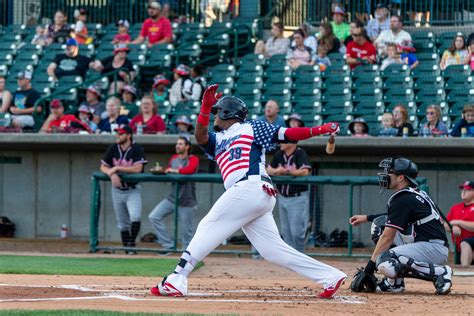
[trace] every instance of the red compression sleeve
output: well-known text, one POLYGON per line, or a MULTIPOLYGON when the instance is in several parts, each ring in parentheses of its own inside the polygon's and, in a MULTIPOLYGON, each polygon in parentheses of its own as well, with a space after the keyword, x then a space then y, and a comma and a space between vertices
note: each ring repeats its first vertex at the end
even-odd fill
POLYGON ((286 139, 290 141, 299 141, 308 139, 314 136, 316 136, 327 133, 327 129, 326 131, 322 126, 317 126, 315 127, 303 127, 287 128, 284 135, 285 135, 286 139))
POLYGON ((210 113, 208 113, 206 114, 201 112, 199 114, 197 121, 200 124, 205 127, 207 127, 209 125, 210 117, 210 113))

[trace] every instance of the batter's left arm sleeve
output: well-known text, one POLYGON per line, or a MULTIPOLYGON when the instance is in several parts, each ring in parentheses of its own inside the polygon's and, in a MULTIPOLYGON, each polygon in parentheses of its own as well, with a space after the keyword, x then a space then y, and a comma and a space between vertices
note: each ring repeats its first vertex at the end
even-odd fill
POLYGON ((178 173, 181 174, 192 174, 196 173, 199 167, 199 158, 193 155, 189 157, 188 165, 179 169, 178 173))

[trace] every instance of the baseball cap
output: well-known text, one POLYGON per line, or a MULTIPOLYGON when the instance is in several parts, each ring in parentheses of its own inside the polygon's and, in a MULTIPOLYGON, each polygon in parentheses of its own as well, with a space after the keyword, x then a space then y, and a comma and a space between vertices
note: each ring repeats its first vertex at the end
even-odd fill
POLYGON ((73 38, 71 38, 66 41, 66 46, 78 46, 78 45, 77 41, 73 38))
POLYGON ((122 92, 125 91, 126 91, 132 94, 136 97, 137 97, 137 89, 135 87, 130 85, 127 85, 122 88, 122 92))
POLYGON ((148 8, 161 9, 161 6, 159 2, 155 1, 149 1, 148 6, 148 8))
POLYGON ((133 134, 133 132, 132 128, 128 125, 121 125, 120 127, 115 130, 119 134, 133 134))
POLYGON ((383 3, 378 3, 375 8, 376 10, 379 9, 383 9, 381 8, 388 9, 387 5, 383 3))
POLYGON ((304 123, 300 114, 296 113, 294 113, 290 115, 286 121, 285 121, 287 126, 289 126, 289 124, 292 119, 295 120, 296 120, 300 122, 300 126, 303 127, 304 127, 304 123))
POLYGON ((170 82, 164 75, 160 74, 154 77, 154 81, 153 88, 154 88, 159 85, 162 84, 166 86, 169 85, 170 82))
POLYGON ((460 189, 465 190, 474 190, 474 181, 466 181, 461 185, 459 187, 460 189))
POLYGON ((190 68, 187 66, 183 64, 179 64, 173 71, 179 75, 184 76, 188 76, 190 73, 190 68))
POLYGON ((402 51, 415 52, 416 50, 413 46, 413 42, 409 40, 404 40, 399 44, 397 44, 397 49, 401 50, 402 51))
POLYGON ((16 79, 27 79, 31 80, 32 78, 32 71, 26 70, 24 71, 19 71, 16 76, 16 79))
POLYGON ((346 15, 345 10, 342 8, 338 6, 336 6, 333 11, 333 12, 331 13, 336 14, 346 15))
POLYGON ((121 19, 117 22, 117 26, 123 26, 127 28, 131 27, 130 26, 130 23, 127 21, 129 20, 121 19))
POLYGON ((118 44, 115 48, 113 52, 115 54, 119 52, 128 52, 129 50, 129 49, 125 43, 122 43, 118 44))
POLYGON ((85 104, 81 105, 78 109, 78 112, 86 113, 90 114, 91 112, 90 108, 86 105, 85 104))
POLYGON ((176 120, 174 124, 176 125, 179 124, 184 124, 190 126, 192 126, 191 122, 187 116, 181 115, 183 116, 179 116, 176 120))
POLYGON ((62 103, 60 99, 53 99, 50 103, 50 107, 51 109, 55 109, 63 107, 62 103))
POLYGON ((101 95, 100 90, 94 85, 90 85, 89 87, 88 85, 87 91, 91 91, 92 92, 98 96, 100 97, 101 95))

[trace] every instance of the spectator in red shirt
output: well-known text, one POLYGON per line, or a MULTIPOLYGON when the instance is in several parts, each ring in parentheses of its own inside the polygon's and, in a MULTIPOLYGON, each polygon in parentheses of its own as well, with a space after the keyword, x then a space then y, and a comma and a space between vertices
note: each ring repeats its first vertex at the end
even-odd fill
POLYGON ((131 44, 138 44, 143 43, 146 38, 148 39, 148 47, 151 47, 156 44, 165 43, 171 43, 173 40, 172 27, 170 21, 165 17, 161 15, 161 5, 156 1, 150 1, 148 4, 148 12, 149 18, 144 21, 140 34, 131 44))
POLYGON ((363 28, 359 28, 354 31, 352 35, 353 41, 348 44, 346 54, 347 58, 346 61, 352 70, 357 66, 363 64, 372 64, 376 63, 376 50, 374 46, 367 39, 367 31, 363 28))
POLYGON ((474 181, 467 181, 460 186, 462 202, 453 206, 447 216, 447 219, 452 226, 451 228, 445 222, 445 227, 447 231, 452 231, 453 239, 456 245, 457 250, 460 255, 460 261, 462 266, 470 266, 473 262, 474 240, 474 181))
POLYGON ((143 134, 162 134, 166 132, 166 126, 163 120, 157 113, 157 107, 153 100, 152 96, 145 95, 141 100, 140 114, 137 115, 131 120, 130 125, 135 133, 137 133, 137 126, 141 124, 143 129, 143 134))
POLYGON ((53 99, 50 103, 50 111, 51 113, 41 128, 41 132, 52 133, 78 133, 82 131, 86 131, 88 133, 92 133, 90 127, 86 124, 78 119, 77 119, 75 115, 64 115, 64 107, 62 103, 59 99, 53 99))

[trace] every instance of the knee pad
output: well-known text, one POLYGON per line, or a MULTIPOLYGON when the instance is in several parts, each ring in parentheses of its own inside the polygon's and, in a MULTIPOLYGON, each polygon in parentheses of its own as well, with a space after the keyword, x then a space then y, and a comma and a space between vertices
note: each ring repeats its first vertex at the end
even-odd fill
POLYGON ((380 254, 377 260, 376 264, 378 272, 389 278, 395 279, 399 276, 402 266, 398 258, 394 252, 390 250, 387 250, 380 254))

